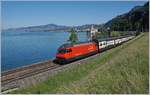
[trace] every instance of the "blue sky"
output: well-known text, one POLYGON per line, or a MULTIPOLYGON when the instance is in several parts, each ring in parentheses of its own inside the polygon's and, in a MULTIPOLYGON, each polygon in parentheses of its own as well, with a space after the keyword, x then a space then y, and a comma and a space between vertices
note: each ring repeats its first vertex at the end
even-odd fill
POLYGON ((64 2, 56 1, 58 2, 46 1, 4 1, 6 2, 2 2, 2 27, 3 29, 21 27, 32 26, 48 24, 52 24, 50 23, 61 25, 66 25, 70 26, 74 25, 93 24, 99 24, 104 23, 118 15, 125 13, 132 9, 134 6, 141 5, 145 5, 143 4, 147 2, 145 1, 104 1, 106 2, 102 1, 80 1, 72 2, 74 1, 69 2, 69 1, 64 2))

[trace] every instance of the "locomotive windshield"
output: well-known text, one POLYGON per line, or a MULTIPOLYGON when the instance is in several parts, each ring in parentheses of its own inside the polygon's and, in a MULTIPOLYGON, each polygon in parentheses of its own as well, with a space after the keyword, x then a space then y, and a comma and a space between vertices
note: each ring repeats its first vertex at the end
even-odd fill
POLYGON ((71 49, 60 49, 59 48, 58 53, 65 54, 63 53, 68 53, 72 51, 71 49))
POLYGON ((71 49, 66 49, 64 48, 71 47, 73 45, 68 43, 66 44, 64 44, 59 47, 58 52, 59 53, 63 54, 66 53, 71 52, 71 49))
POLYGON ((58 49, 58 53, 64 54, 65 52, 66 54, 66 49, 60 49, 59 51, 58 49))
POLYGON ((64 48, 71 47, 73 45, 69 43, 66 44, 64 44, 59 47, 60 48, 64 48))

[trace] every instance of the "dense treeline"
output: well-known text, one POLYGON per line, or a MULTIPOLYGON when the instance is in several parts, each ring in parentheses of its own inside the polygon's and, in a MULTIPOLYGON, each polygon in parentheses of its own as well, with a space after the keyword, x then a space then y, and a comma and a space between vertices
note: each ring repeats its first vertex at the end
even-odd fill
POLYGON ((111 20, 104 25, 106 29, 107 28, 109 27, 111 30, 118 31, 149 31, 149 3, 148 1, 145 5, 141 6, 137 6, 135 7, 130 11, 129 12, 122 15, 118 16, 115 18, 111 20))

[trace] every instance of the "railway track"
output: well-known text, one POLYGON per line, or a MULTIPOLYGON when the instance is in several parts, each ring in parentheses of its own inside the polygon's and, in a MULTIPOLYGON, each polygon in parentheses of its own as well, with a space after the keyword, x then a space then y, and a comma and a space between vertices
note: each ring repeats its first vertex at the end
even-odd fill
POLYGON ((78 60, 75 61, 70 63, 71 64, 65 65, 54 64, 51 60, 50 62, 50 60, 46 61, 31 65, 20 68, 19 68, 12 70, 4 72, 2 72, 1 85, 3 87, 8 89, 4 89, 4 91, 5 91, 16 88, 21 88, 17 86, 21 84, 16 85, 17 81, 27 78, 32 76, 37 75, 44 72, 48 71, 52 71, 56 69, 57 69, 58 71, 60 66, 60 69, 65 68, 71 67, 68 65, 79 64, 87 60, 88 59, 93 58, 101 54, 98 53, 94 55, 93 56, 89 56, 85 58, 78 60), (16 83, 12 85, 8 85, 13 83, 16 82, 16 83), (5 87, 6 86, 8 87, 5 87))
POLYGON ((18 68, 11 70, 2 72, 2 76, 10 74, 15 73, 19 71, 25 71, 25 70, 34 68, 47 64, 51 62, 51 60, 46 60, 48 61, 41 62, 34 64, 26 66, 20 67, 22 68, 18 68))
POLYGON ((48 61, 40 62, 42 63, 35 64, 28 66, 27 66, 20 68, 8 71, 2 73, 1 82, 2 87, 10 83, 23 79, 37 74, 48 71, 49 70, 51 70, 61 66, 62 65, 54 64, 49 60, 48 61))
POLYGON ((1 84, 2 90, 4 93, 10 90, 11 93, 11 89, 15 89, 18 88, 16 89, 20 88, 18 82, 16 82, 20 80, 24 80, 24 79, 32 76, 37 75, 41 73, 48 72, 54 72, 52 71, 56 69, 56 71, 62 70, 64 68, 72 67, 69 65, 80 64, 82 62, 88 60, 86 59, 94 58, 94 57, 99 55, 100 54, 95 54, 97 55, 90 56, 86 58, 79 60, 78 60, 67 65, 63 65, 55 64, 51 61, 50 60, 46 61, 31 65, 16 69, 4 72, 2 72, 1 84))

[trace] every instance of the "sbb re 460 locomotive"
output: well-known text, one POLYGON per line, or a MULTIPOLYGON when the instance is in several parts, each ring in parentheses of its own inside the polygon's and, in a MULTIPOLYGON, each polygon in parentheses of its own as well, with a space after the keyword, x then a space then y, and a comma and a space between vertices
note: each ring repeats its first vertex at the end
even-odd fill
POLYGON ((70 62, 86 57, 94 54, 99 53, 106 50, 119 45, 133 38, 135 36, 133 35, 129 35, 131 36, 126 36, 111 38, 103 39, 99 39, 92 41, 86 42, 82 42, 75 44, 64 44, 58 48, 58 53, 57 51, 55 62, 63 64, 66 63, 70 62))

